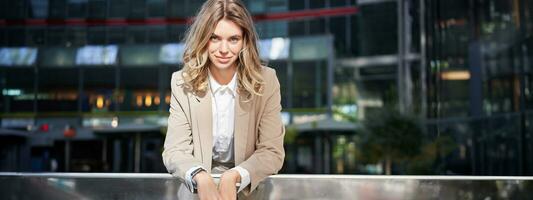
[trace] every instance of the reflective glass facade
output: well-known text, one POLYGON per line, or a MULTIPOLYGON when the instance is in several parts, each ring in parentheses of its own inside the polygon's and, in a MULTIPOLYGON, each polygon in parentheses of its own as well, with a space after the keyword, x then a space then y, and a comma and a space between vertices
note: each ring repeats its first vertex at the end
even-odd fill
POLYGON ((427 31, 428 44, 427 48, 428 100, 428 118, 435 119, 430 126, 431 132, 448 136, 458 139, 459 149, 456 154, 466 153, 471 155, 457 156, 453 158, 444 158, 442 162, 459 169, 461 165, 470 167, 471 173, 483 175, 508 175, 533 174, 533 169, 531 156, 533 152, 530 109, 531 105, 530 88, 531 76, 530 72, 533 42, 533 6, 531 2, 522 0, 504 1, 492 0, 478 1, 427 1, 427 31), (457 158, 466 158, 462 161, 457 158))
MULTIPOLYGON (((125 1, 85 0, 80 1, 60 0, 30 1, 2 1, 2 28, 0 32, 0 46, 7 48, 35 47, 39 50, 36 62, 25 65, 10 65, 2 67, 3 77, 21 70, 32 70, 26 76, 36 81, 36 84, 20 84, 6 78, 6 83, 1 87, 7 90, 16 90, 27 96, 42 96, 34 101, 8 97, 3 102, 3 113, 15 113, 22 106, 11 106, 22 104, 26 107, 25 111, 36 113, 45 112, 90 112, 99 110, 112 111, 140 111, 144 110, 163 111, 168 110, 168 102, 164 101, 169 90, 168 74, 179 69, 179 63, 167 64, 159 62, 159 51, 162 45, 181 42, 186 28, 186 22, 201 5, 201 1, 156 0, 125 1), (111 62, 86 63, 91 59, 103 59, 107 54, 103 51, 110 46, 118 49, 118 56, 111 62), (73 80, 54 80, 58 83, 47 83, 49 76, 68 77, 73 80), (64 108, 47 107, 46 104, 73 104, 64 108), (55 93, 69 93, 68 98, 58 97, 55 93), (80 48, 92 47, 94 49, 80 53, 80 48), (150 98, 153 103, 146 105, 150 98)), ((281 37, 286 38, 333 34, 336 54, 347 56, 358 54, 356 38, 352 33, 356 27, 351 21, 356 21, 355 10, 347 12, 341 9, 354 8, 356 2, 348 1, 294 1, 278 0, 276 1, 246 1, 247 6, 257 18, 256 27, 261 38, 265 39, 281 37), (267 13, 290 13, 293 12, 307 12, 306 17, 288 20, 264 17, 267 13), (329 9, 331 14, 326 12, 309 15, 309 9, 325 10, 329 9)), ((280 61, 269 61, 279 74, 295 73, 308 78, 311 82, 318 77, 321 81, 303 86, 299 84, 293 84, 291 89, 284 88, 284 108, 324 108, 326 104, 325 74, 326 62, 296 59, 294 63, 288 64, 290 60, 284 59, 280 61), (313 101, 308 101, 309 96, 313 96, 313 101), (288 100, 289 98, 306 100, 288 100)), ((302 44, 313 41, 301 41, 302 44)), ((281 77, 286 81, 294 81, 281 77)))
MULTIPOLYGON (((283 116, 289 135, 286 139, 287 158, 283 173, 426 174, 519 175, 533 175, 533 131, 530 111, 533 99, 530 89, 533 85, 530 69, 532 65, 533 3, 526 0, 250 0, 244 2, 254 17, 262 46, 262 57, 277 73, 281 86, 283 116), (367 121, 383 113, 389 114, 379 118, 390 133, 403 128, 393 126, 398 121, 407 124, 415 121, 419 128, 403 130, 402 137, 409 137, 409 133, 421 131, 421 136, 413 139, 418 146, 410 147, 400 146, 396 159, 387 159, 379 150, 367 152, 366 144, 386 146, 399 136, 386 134, 374 140, 377 133, 365 134, 373 124, 367 121)), ((13 128, 30 132, 46 130, 43 125, 51 124, 50 130, 63 132, 66 123, 78 130, 81 139, 87 128, 90 135, 106 134, 127 125, 121 133, 102 140, 89 137, 101 151, 89 159, 100 160, 95 171, 158 171, 163 166, 147 165, 148 161, 158 159, 170 98, 171 73, 180 69, 181 42, 188 22, 203 2, 193 0, 0 0, 0 76, 2 128, 13 128), (149 129, 147 136, 135 136, 136 131, 149 129), (72 120, 67 123, 53 121, 57 118, 72 120)), ((76 164, 64 158, 77 156, 63 154, 72 145, 62 141, 62 136, 59 143, 28 150, 36 163, 49 163, 56 158, 62 171, 83 170, 84 161, 76 164)), ((35 171, 52 169, 37 166, 35 171)), ((29 168, 10 165, 12 169, 29 168)))

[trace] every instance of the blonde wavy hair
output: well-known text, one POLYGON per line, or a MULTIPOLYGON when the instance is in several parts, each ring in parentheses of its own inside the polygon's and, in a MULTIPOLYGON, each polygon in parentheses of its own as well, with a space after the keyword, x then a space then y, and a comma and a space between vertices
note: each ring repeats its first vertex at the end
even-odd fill
POLYGON ((238 92, 248 100, 252 99, 254 95, 261 96, 264 84, 261 69, 262 64, 259 55, 257 44, 258 37, 254 27, 252 18, 242 2, 238 0, 209 0, 204 3, 187 32, 185 38, 185 50, 183 56, 183 65, 182 74, 185 85, 195 93, 203 92, 207 91, 208 81, 208 68, 211 63, 208 57, 207 46, 209 40, 218 22, 223 19, 231 21, 240 26, 243 32, 243 48, 239 53, 237 61, 238 92))

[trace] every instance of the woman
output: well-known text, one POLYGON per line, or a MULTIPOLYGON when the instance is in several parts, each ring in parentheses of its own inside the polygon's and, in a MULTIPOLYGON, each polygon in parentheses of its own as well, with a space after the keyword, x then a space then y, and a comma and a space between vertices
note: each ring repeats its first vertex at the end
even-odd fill
POLYGON ((200 199, 236 199, 237 193, 241 191, 248 195, 257 187, 259 182, 268 176, 277 173, 283 165, 284 156, 283 141, 285 130, 281 121, 280 86, 274 70, 261 65, 256 43, 257 37, 250 14, 239 0, 209 0, 204 3, 187 33, 185 40, 184 65, 183 69, 173 73, 171 81, 172 93, 167 133, 164 146, 163 158, 165 166, 172 175, 182 178, 190 191, 197 189, 200 199), (222 174, 217 188, 209 173, 222 174), (236 183, 241 184, 237 189, 236 183))

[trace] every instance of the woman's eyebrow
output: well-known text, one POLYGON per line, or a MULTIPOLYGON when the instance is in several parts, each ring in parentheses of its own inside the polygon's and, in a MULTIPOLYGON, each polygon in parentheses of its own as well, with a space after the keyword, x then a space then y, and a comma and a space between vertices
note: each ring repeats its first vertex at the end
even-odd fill
MULTIPOLYGON (((234 35, 228 37, 230 38, 233 38, 238 37, 236 38, 241 38, 242 36, 238 34, 234 35)), ((222 37, 214 33, 212 33, 212 36, 218 37, 222 37)))

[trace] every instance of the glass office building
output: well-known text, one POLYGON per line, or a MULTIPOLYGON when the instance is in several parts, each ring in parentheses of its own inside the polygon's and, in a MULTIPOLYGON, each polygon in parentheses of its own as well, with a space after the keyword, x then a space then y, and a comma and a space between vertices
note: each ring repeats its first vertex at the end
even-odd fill
POLYGON ((533 3, 526 0, 498 1, 497 0, 479 1, 468 2, 458 1, 427 1, 425 19, 427 40, 425 65, 427 89, 425 95, 427 99, 427 117, 432 120, 429 124, 432 134, 446 134, 463 141, 459 143, 469 160, 467 165, 472 174, 493 175, 533 175, 533 168, 531 156, 533 152, 533 135, 531 127, 531 78, 530 69, 532 65, 533 3))
MULTIPOLYGON (((179 70, 183 48, 182 40, 188 22, 202 3, 201 1, 91 1, 2 1, 0 43, 2 48, 0 58, 3 97, 1 104, 3 129, 16 130, 32 141, 39 137, 46 138, 27 147, 29 142, 10 143, 2 149, 14 159, 4 159, 5 170, 16 169, 39 171, 164 171, 160 162, 160 154, 170 99, 170 80, 172 72, 179 70), (66 131, 73 131, 75 136, 66 136, 66 131), (144 167, 143 163, 157 163, 144 167), (86 151, 87 147, 93 147, 93 151, 86 151)), ((261 58, 277 71, 282 86, 284 117, 287 125, 293 120, 293 113, 302 113, 304 117, 310 114, 324 116, 333 101, 327 93, 332 80, 327 77, 328 68, 332 70, 333 42, 330 32, 338 32, 345 38, 351 34, 351 26, 334 29, 336 21, 349 25, 348 21, 358 12, 353 2, 345 1, 311 6, 310 2, 268 1, 248 1, 247 5, 254 16, 260 38, 261 58)), ((354 48, 349 45, 342 46, 345 55, 354 48)), ((338 40, 337 45, 347 45, 338 40)))
MULTIPOLYGON (((531 99, 529 90, 533 25, 533 4, 525 0, 291 0, 244 1, 254 17, 260 37, 261 57, 276 70, 281 84, 283 117, 289 131, 297 134, 289 145, 285 173, 383 173, 371 163, 363 162, 358 141, 364 120, 377 113, 392 108, 406 116, 414 116, 424 134, 421 148, 441 152, 421 159, 422 170, 408 170, 406 161, 394 163, 392 172, 399 174, 455 174, 520 175, 533 174, 533 143, 528 103, 531 99), (321 130, 321 124, 333 124, 338 121, 344 122, 321 130), (435 141, 447 140, 447 146, 435 141), (310 123, 310 129, 301 128, 310 123)), ((0 158, 0 170, 63 171, 123 171, 164 172, 160 157, 170 99, 170 76, 180 68, 183 36, 188 22, 203 2, 192 0, 26 0, 20 1, 0 0, 0 72, 2 136, 0 149, 6 158, 0 158)))

